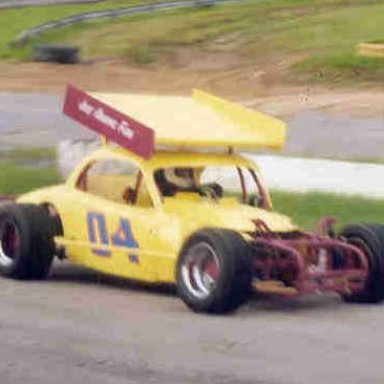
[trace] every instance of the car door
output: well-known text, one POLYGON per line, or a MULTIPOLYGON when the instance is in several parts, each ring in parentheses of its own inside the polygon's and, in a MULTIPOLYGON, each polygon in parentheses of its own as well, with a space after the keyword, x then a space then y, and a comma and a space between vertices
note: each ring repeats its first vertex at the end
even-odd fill
POLYGON ((114 275, 148 281, 159 281, 158 273, 162 258, 169 259, 157 242, 156 235, 156 229, 164 218, 162 213, 155 209, 151 198, 146 187, 146 182, 141 171, 138 166, 128 160, 102 159, 92 163, 80 177, 73 195, 74 202, 73 206, 78 220, 77 228, 81 229, 72 235, 78 245, 75 251, 70 253, 69 257, 73 261, 100 271, 114 275))

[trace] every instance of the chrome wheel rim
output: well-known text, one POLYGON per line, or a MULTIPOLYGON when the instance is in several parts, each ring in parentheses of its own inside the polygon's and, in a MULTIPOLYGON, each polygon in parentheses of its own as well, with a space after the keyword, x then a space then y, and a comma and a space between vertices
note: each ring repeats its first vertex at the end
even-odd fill
POLYGON ((18 229, 14 223, 10 221, 5 221, 0 224, 0 265, 4 267, 9 267, 14 261, 17 252, 20 245, 20 234, 18 229))
POLYGON ((215 251, 211 245, 205 242, 199 243, 193 246, 188 250, 181 267, 181 275, 185 286, 192 295, 200 299, 203 299, 209 296, 216 287, 220 273, 220 268, 219 259, 215 251))

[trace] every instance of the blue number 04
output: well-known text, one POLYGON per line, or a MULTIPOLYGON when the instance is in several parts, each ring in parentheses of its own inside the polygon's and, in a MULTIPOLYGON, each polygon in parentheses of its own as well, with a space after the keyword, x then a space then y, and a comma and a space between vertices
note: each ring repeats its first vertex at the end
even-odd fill
MULTIPOLYGON (((97 212, 89 212, 87 215, 87 225, 89 240, 92 245, 92 252, 97 255, 107 257, 111 255, 110 251, 103 248, 111 244, 117 246, 129 248, 138 248, 138 244, 133 236, 130 224, 128 220, 121 217, 119 223, 117 230, 110 237, 109 235, 104 214, 97 212), (100 245, 104 246, 100 247, 100 245)), ((129 255, 130 262, 138 262, 137 256, 133 255, 129 255)))

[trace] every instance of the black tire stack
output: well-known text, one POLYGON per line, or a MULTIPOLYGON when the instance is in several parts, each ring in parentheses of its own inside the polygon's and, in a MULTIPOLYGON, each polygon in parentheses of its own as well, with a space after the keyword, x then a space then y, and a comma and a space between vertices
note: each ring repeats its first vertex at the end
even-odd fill
POLYGON ((79 50, 77 47, 57 45, 38 45, 33 48, 33 53, 32 57, 34 61, 41 62, 49 62, 63 64, 75 64, 79 62, 79 50))

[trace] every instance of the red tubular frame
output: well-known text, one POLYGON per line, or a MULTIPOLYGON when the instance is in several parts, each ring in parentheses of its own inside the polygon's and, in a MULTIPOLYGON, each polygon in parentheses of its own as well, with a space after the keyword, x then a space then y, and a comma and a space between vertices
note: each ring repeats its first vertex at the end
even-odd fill
POLYGON ((314 233, 300 232, 295 232, 292 236, 273 233, 264 222, 255 221, 257 230, 251 234, 255 241, 252 245, 253 253, 253 264, 257 277, 262 281, 282 281, 276 275, 283 275, 288 273, 288 285, 283 285, 283 287, 295 288, 298 294, 316 292, 334 292, 342 294, 348 294, 362 290, 365 284, 369 267, 367 258, 363 251, 355 246, 335 239, 314 233), (335 251, 342 260, 342 265, 334 266, 335 251))

